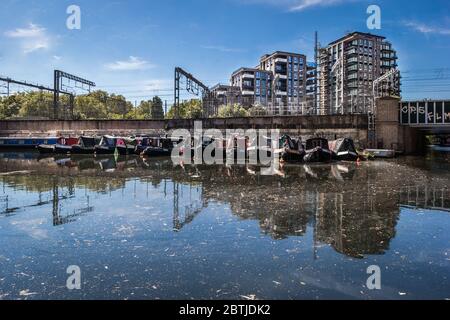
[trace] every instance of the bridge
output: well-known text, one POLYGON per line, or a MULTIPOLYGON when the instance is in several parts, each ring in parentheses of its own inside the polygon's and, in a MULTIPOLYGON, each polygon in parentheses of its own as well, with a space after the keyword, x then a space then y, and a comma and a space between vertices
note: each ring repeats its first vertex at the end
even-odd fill
POLYGON ((400 124, 418 128, 425 129, 435 132, 444 131, 450 131, 450 100, 439 100, 435 101, 429 100, 423 101, 409 101, 400 103, 400 124))

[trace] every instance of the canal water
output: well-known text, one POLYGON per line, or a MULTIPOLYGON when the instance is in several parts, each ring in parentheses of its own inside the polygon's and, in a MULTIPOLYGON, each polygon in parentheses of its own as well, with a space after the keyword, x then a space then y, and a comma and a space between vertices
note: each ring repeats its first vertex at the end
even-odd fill
POLYGON ((0 153, 0 299, 450 299, 450 161, 448 157, 402 158, 394 160, 367 162, 360 165, 344 163, 325 165, 287 165, 271 176, 262 175, 263 168, 248 166, 174 166, 170 160, 145 160, 138 158, 67 158, 40 158, 35 153, 0 153), (81 290, 70 290, 66 287, 69 266, 77 266, 81 272, 81 290), (367 285, 369 266, 380 267, 380 290, 370 290, 367 285))

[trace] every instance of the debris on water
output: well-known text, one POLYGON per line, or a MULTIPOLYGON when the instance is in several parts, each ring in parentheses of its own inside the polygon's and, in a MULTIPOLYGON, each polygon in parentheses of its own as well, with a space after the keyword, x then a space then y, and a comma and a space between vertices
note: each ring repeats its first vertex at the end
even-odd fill
POLYGON ((25 296, 25 297, 39 294, 35 292, 30 292, 30 290, 28 289, 26 290, 21 290, 19 294, 21 296, 25 296))
POLYGON ((34 171, 30 171, 24 170, 26 171, 17 171, 1 173, 0 172, 0 176, 4 176, 19 175, 23 175, 32 173, 34 171))

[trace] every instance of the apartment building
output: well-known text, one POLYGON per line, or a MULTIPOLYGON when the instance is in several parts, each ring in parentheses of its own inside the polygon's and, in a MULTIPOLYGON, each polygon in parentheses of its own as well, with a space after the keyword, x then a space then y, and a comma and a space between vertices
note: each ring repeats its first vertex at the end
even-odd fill
POLYGON ((255 105, 261 105, 266 106, 272 95, 271 89, 273 76, 271 72, 258 69, 259 68, 240 68, 233 73, 231 77, 231 87, 239 88, 240 92, 240 102, 243 106, 248 107, 255 105))
POLYGON ((272 99, 267 103, 275 108, 283 109, 288 112, 299 111, 303 106, 306 100, 306 91, 307 63, 306 56, 301 54, 278 51, 271 54, 264 55, 260 60, 259 69, 271 73, 273 78, 274 88, 273 96, 269 97, 272 99))
MULTIPOLYGON (((362 112, 366 112, 373 101, 374 81, 396 69, 397 65, 397 55, 390 42, 384 37, 362 32, 353 32, 331 43, 327 47, 320 50, 319 55, 318 80, 319 104, 318 114, 328 114, 362 112)), ((400 96, 400 77, 394 77, 384 82, 381 87, 381 96, 395 95, 400 96)))
POLYGON ((316 63, 308 62, 307 65, 306 98, 306 106, 302 113, 303 114, 316 114, 317 102, 316 90, 317 84, 317 72, 316 63))

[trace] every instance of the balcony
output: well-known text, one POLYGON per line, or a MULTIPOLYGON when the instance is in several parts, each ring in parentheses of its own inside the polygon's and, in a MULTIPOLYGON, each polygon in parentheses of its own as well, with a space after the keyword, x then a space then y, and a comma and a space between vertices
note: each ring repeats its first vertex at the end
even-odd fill
POLYGON ((288 58, 276 58, 275 61, 275 63, 286 63, 288 62, 287 59, 288 58))
POLYGON ((347 65, 351 65, 359 63, 358 62, 358 58, 356 57, 354 57, 347 60, 347 65))
POLYGON ((349 50, 345 53, 349 56, 353 56, 358 54, 358 50, 357 48, 353 48, 349 50))
POLYGON ((358 83, 357 81, 353 81, 348 83, 347 82, 347 87, 352 89, 353 87, 354 89, 358 88, 358 83))

